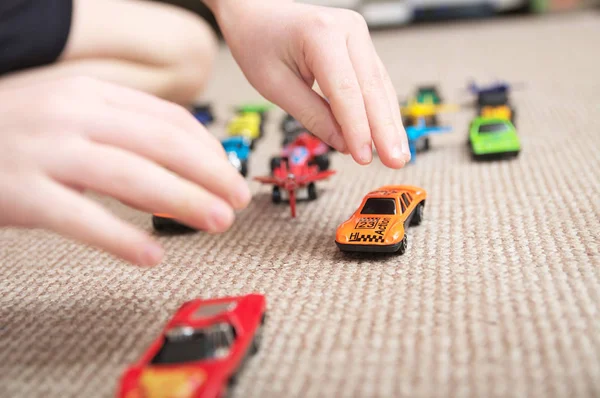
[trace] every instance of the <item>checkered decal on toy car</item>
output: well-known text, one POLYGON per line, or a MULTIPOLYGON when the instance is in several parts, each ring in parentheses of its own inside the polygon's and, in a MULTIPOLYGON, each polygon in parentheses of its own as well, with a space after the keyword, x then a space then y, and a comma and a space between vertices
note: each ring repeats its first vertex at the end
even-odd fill
POLYGON ((384 242, 384 240, 383 236, 377 235, 366 235, 358 233, 352 233, 349 238, 349 242, 384 242))

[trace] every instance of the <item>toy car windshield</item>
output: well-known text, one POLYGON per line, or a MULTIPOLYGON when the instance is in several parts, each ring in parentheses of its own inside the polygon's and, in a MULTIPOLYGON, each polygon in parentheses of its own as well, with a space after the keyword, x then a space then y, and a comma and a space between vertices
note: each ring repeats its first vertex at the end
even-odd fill
POLYGON ((360 214, 389 214, 391 215, 396 214, 396 207, 395 200, 390 198, 369 198, 366 202, 360 214))
POLYGON ((479 133, 490 133, 506 131, 508 129, 506 125, 507 124, 499 123, 494 123, 492 124, 487 124, 480 126, 479 131, 479 133))
POLYGON ((235 332, 232 325, 225 323, 222 323, 206 328, 195 329, 187 326, 174 328, 168 331, 163 344, 159 351, 150 363, 154 364, 174 364, 206 360, 210 359, 221 358, 228 354, 235 339, 235 332))

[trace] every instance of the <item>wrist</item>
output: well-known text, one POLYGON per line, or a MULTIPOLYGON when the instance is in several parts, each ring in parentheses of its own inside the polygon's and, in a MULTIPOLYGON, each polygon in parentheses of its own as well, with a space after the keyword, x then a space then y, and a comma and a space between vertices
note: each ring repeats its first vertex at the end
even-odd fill
POLYGON ((278 4, 293 3, 295 0, 203 0, 204 4, 211 10, 218 22, 236 18, 236 15, 243 15, 245 8, 255 7, 255 5, 259 5, 263 7, 266 5, 277 6, 278 4))

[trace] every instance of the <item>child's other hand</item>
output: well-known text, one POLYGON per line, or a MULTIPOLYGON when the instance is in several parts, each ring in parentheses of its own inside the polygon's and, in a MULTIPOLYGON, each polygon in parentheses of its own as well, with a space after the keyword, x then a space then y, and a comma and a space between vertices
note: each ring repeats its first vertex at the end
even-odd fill
POLYGON ((169 213, 190 226, 213 232, 220 232, 229 228, 234 218, 234 209, 245 208, 251 197, 246 181, 229 163, 221 144, 212 136, 183 108, 140 92, 85 78, 70 78, 0 92, 0 225, 46 228, 106 250, 130 262, 142 265, 154 265, 161 261, 163 249, 145 233, 124 222, 81 194, 86 189, 112 196, 143 211, 169 213))
POLYGON ((373 141, 384 165, 395 168, 403 167, 410 157, 406 135, 401 120, 396 94, 388 74, 373 46, 366 23, 358 13, 344 9, 328 8, 277 0, 244 1, 234 0, 206 0, 216 14, 226 40, 236 60, 250 82, 261 94, 293 115, 309 130, 340 151, 349 152, 358 163, 367 165, 372 159, 372 145, 373 141), (315 80, 330 104, 311 89, 315 80))

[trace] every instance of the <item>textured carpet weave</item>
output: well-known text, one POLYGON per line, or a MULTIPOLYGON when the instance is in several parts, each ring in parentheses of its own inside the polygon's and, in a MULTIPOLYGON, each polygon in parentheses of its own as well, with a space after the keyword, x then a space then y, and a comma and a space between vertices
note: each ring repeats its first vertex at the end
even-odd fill
MULTIPOLYGON (((262 292, 268 297, 269 317, 260 354, 253 358, 232 394, 239 397, 600 397, 600 147, 600 17, 591 13, 532 19, 513 19, 419 27, 373 33, 375 43, 400 95, 407 94, 417 83, 437 82, 448 102, 467 103, 466 82, 471 77, 487 82, 500 77, 523 86, 513 96, 518 113, 517 126, 524 146, 520 157, 512 162, 473 163, 465 143, 472 108, 441 117, 454 127, 454 132, 432 138, 432 151, 418 155, 416 163, 398 171, 385 169, 378 160, 365 168, 336 153, 332 161, 339 174, 321 185, 319 200, 298 205, 299 217, 291 221, 288 207, 270 203, 270 189, 253 182, 254 201, 238 215, 234 228, 221 236, 198 234, 159 238, 169 252, 162 266, 145 270, 132 267, 108 255, 43 231, 0 230, 0 397, 108 397, 113 395, 121 372, 141 355, 181 303, 189 299, 262 292), (333 243, 336 226, 350 216, 366 192, 381 185, 398 183, 422 186, 430 194, 423 224, 410 230, 407 254, 389 257, 343 256, 333 243)), ((229 118, 232 104, 258 99, 224 48, 206 97, 217 104, 220 120, 229 118)), ((278 150, 281 111, 274 111, 250 164, 252 176, 267 172, 268 158, 278 150)), ((99 199, 119 216, 150 231, 150 217, 111 200, 99 199)), ((216 135, 224 133, 222 124, 212 128, 216 135)))

